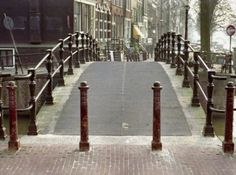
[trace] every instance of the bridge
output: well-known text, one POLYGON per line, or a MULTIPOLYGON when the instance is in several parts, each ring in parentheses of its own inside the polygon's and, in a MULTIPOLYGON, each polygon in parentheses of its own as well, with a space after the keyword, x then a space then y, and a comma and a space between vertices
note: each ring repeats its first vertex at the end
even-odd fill
MULTIPOLYGON (((214 80, 227 80, 226 76, 220 76, 204 62, 201 55, 192 48, 189 42, 184 40, 181 36, 170 32, 163 35, 155 49, 155 58, 140 62, 104 62, 99 59, 100 51, 95 41, 91 36, 81 33, 69 34, 67 38, 60 40, 58 44, 47 52, 38 65, 28 70, 28 74, 22 75, 15 75, 9 79, 9 74, 2 74, 2 78, 7 77, 6 81, 10 79, 17 82, 26 81, 29 85, 29 105, 24 108, 15 109, 18 113, 23 112, 28 114, 30 121, 26 129, 29 136, 23 135, 10 135, 10 140, 7 145, 7 135, 3 123, 3 119, 1 115, 1 156, 0 164, 1 165, 0 172, 9 172, 4 166, 9 166, 5 163, 13 159, 12 170, 15 174, 40 170, 40 172, 55 174, 76 174, 80 173, 91 174, 137 174, 141 172, 149 174, 155 172, 165 174, 165 172, 181 171, 181 174, 199 174, 202 170, 214 175, 215 167, 222 166, 222 170, 217 170, 218 174, 231 173, 235 170, 227 168, 235 164, 235 159, 227 157, 222 152, 233 153, 234 149, 232 128, 234 85, 228 82, 226 90, 227 97, 225 101, 226 109, 218 109, 214 106, 213 97, 214 80), (161 94, 161 138, 163 145, 163 150, 155 153, 149 151, 152 137, 153 97, 151 88, 155 81, 159 81, 162 87, 161 94), (78 88, 83 81, 87 81, 89 86, 88 93, 88 103, 89 137, 91 148, 87 154, 79 152, 78 147, 80 136, 80 92, 78 88), (224 138, 213 137, 215 134, 212 119, 212 112, 224 114, 228 120, 226 120, 224 138), (207 83, 202 85, 199 76, 200 70, 205 70, 207 77, 207 83), (33 164, 27 165, 23 162, 16 165, 20 157, 26 159, 25 154, 30 155, 28 160, 33 164), (22 147, 17 153, 6 153, 7 146, 17 150, 22 147), (36 79, 41 76, 46 80, 41 83, 36 79), (193 66, 190 66, 189 61, 192 55, 193 66), (208 160, 204 162, 204 157, 208 155, 208 160), (225 164, 218 163, 224 159, 225 164), (194 163, 198 162, 201 169, 194 163), (46 63, 45 69, 42 63, 46 63), (213 162, 216 158, 219 162, 213 162), (64 47, 67 42, 68 47, 64 47), (222 144, 222 148, 218 146, 222 144)), ((1 110, 11 113, 12 107, 11 102, 7 104, 1 104, 1 110)), ((8 84, 8 91, 15 92, 14 84, 8 84)))

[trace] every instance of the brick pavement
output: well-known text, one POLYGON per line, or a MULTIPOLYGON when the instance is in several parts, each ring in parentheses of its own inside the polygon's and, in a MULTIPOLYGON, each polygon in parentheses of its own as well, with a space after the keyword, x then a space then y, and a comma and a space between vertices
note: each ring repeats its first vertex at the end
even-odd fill
POLYGON ((33 139, 29 138, 22 138, 22 148, 16 153, 7 151, 6 144, 1 143, 0 158, 0 175, 45 175, 49 174, 54 175, 76 175, 80 174, 89 175, 162 175, 221 175, 225 174, 230 175, 236 174, 236 160, 235 156, 222 153, 221 144, 217 138, 204 138, 200 136, 182 137, 163 137, 162 141, 164 150, 152 152, 148 143, 152 139, 149 137, 137 137, 133 140, 134 136, 128 139, 125 137, 101 137, 91 138, 91 148, 89 152, 79 152, 78 147, 79 137, 75 136, 38 136, 33 139), (103 141, 111 141, 105 145, 103 141), (131 138, 131 142, 127 141, 131 138), (113 144, 117 142, 119 144, 113 144))

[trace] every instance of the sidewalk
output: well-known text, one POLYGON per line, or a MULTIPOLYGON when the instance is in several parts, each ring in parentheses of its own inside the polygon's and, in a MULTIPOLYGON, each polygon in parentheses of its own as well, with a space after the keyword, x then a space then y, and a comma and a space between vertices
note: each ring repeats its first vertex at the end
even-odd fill
MULTIPOLYGON (((236 159, 234 155, 223 154, 221 146, 221 142, 217 137, 213 138, 205 138, 201 136, 201 131, 203 127, 205 116, 201 108, 192 108, 190 105, 191 93, 191 89, 183 89, 181 86, 182 77, 178 77, 174 75, 174 69, 170 69, 165 63, 160 63, 168 74, 176 91, 179 100, 187 117, 187 121, 191 130, 192 136, 170 136, 162 137, 163 150, 152 152, 150 146, 152 138, 144 136, 137 136, 133 137, 127 136, 118 137, 108 136, 95 136, 89 137, 91 148, 89 152, 78 152, 80 136, 65 136, 46 134, 48 135, 30 136, 24 136, 20 138, 21 148, 18 152, 11 152, 7 151, 7 145, 8 139, 5 141, 0 141, 0 175, 45 175, 49 174, 54 175, 65 175, 69 174, 76 175, 80 174, 91 175, 150 175, 155 174, 172 175, 219 175, 225 174, 230 175, 236 174, 236 159)), ((66 100, 65 95, 70 93, 70 89, 73 85, 72 82, 79 77, 85 67, 65 82, 71 86, 61 87, 55 91, 58 95, 55 99, 56 105, 46 107, 46 111, 38 117, 40 128, 45 128, 48 123, 53 129, 57 115, 60 111, 54 106, 62 107, 66 100), (49 117, 51 122, 49 120, 42 117, 43 115, 49 117)))

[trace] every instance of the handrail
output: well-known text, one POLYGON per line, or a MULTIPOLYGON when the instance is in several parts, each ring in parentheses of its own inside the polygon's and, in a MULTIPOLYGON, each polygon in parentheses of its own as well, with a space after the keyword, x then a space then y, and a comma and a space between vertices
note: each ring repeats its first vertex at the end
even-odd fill
MULTIPOLYGON (((183 79, 182 86, 187 88, 190 87, 190 78, 191 80, 191 84, 193 91, 192 102, 192 106, 198 106, 202 105, 206 114, 206 122, 204 128, 204 132, 203 130, 204 135, 214 135, 211 116, 213 112, 224 113, 227 111, 220 109, 214 108, 213 100, 213 96, 214 80, 227 80, 227 76, 217 76, 215 71, 208 66, 204 60, 203 56, 199 55, 202 53, 200 51, 196 51, 190 43, 190 42, 186 40, 180 35, 175 35, 175 33, 172 34, 172 42, 170 42, 170 32, 163 34, 156 45, 155 50, 155 61, 166 61, 167 65, 169 63, 168 60, 170 60, 171 55, 176 55, 176 57, 172 56, 171 63, 171 68, 176 68, 176 75, 183 75, 183 79), (207 89, 203 88, 199 79, 199 74, 200 64, 201 68, 207 72, 207 80, 208 80, 206 88, 207 89), (193 51, 193 61, 190 68, 189 53, 193 51), (177 45, 177 53, 175 48, 177 45), (199 97, 201 94, 201 102, 199 97)), ((231 78, 236 78, 236 75, 232 75, 231 78)))
POLYGON ((197 82, 197 85, 200 91, 203 96, 205 101, 207 101, 207 99, 208 99, 206 94, 203 89, 200 83, 201 82, 197 82))
POLYGON ((212 78, 216 80, 227 80, 227 77, 225 76, 220 76, 212 75, 212 78))
POLYGON ((41 66, 44 61, 45 63, 45 61, 49 55, 48 52, 40 61, 35 67, 34 69, 36 70, 41 66))
POLYGON ((212 107, 209 108, 214 112, 221 113, 225 113, 225 110, 223 109, 219 109, 212 107))
POLYGON ((201 65, 203 65, 203 66, 207 72, 208 71, 210 70, 210 69, 202 58, 202 56, 201 58, 199 54, 197 57, 198 57, 198 61, 199 60, 201 65))
POLYGON ((61 43, 59 43, 50 50, 53 52, 60 47, 61 43))
POLYGON ((50 81, 51 80, 47 80, 43 87, 41 89, 38 94, 35 98, 35 101, 37 101, 42 94, 44 90, 45 90, 48 85, 50 81))
MULTIPOLYGON (((32 68, 28 69, 28 74, 22 75, 15 75, 13 79, 17 81, 24 80, 29 80, 29 85, 30 101, 29 106, 23 109, 17 109, 17 111, 22 112, 29 111, 30 115, 30 123, 28 135, 33 135, 37 134, 36 118, 37 104, 39 99, 44 92, 46 93, 46 104, 53 104, 52 89, 53 91, 53 79, 58 72, 58 86, 65 86, 64 79, 65 65, 68 61, 68 69, 67 74, 69 75, 73 74, 73 67, 81 67, 78 65, 83 64, 87 61, 96 61, 100 60, 99 55, 100 50, 98 46, 97 42, 90 34, 81 32, 76 32, 72 34, 68 34, 68 36, 63 39, 59 39, 58 43, 51 49, 48 49, 40 61, 32 68), (46 80, 40 88, 36 88, 36 71, 45 63, 47 73, 46 80), (58 60, 59 65, 54 67, 53 62, 54 58, 58 60), (36 89, 39 89, 37 93, 36 95, 36 89), (64 46, 65 42, 68 45, 64 46)), ((4 75, 0 73, 0 77, 12 76, 10 74, 4 75)), ((9 107, 2 107, 0 110, 5 110, 9 107)))
POLYGON ((59 70, 60 70, 61 66, 60 64, 55 71, 54 69, 54 73, 53 71, 52 76, 53 78, 59 70))
POLYGON ((19 75, 14 77, 15 80, 24 80, 30 78, 31 75, 32 77, 32 72, 29 73, 25 75, 19 75))

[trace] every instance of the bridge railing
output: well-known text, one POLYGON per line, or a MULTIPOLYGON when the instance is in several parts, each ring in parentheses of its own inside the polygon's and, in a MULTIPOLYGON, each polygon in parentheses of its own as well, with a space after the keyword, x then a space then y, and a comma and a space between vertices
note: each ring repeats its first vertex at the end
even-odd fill
POLYGON ((203 136, 214 136, 214 129, 212 123, 212 113, 226 113, 225 109, 218 109, 214 107, 213 96, 214 80, 227 80, 227 76, 222 76, 216 75, 216 71, 209 66, 202 57, 200 52, 195 50, 191 45, 189 41, 183 39, 182 35, 176 35, 175 32, 170 32, 163 34, 156 45, 155 50, 155 56, 154 61, 163 61, 170 65, 171 68, 176 68, 176 75, 183 75, 182 87, 192 87, 193 91, 192 96, 192 100, 191 102, 192 106, 202 106, 204 110, 206 115, 206 119, 205 124, 203 130, 203 136), (201 81, 199 77, 199 69, 200 69, 207 74, 207 85, 204 85, 201 81))
MULTIPOLYGON (((80 67, 80 64, 91 61, 99 61, 100 50, 96 41, 92 36, 86 33, 77 32, 73 34, 69 34, 65 39, 59 39, 58 43, 52 49, 48 49, 45 55, 39 62, 35 67, 28 69, 28 73, 24 75, 16 75, 11 78, 17 81, 28 81, 29 87, 29 99, 30 97, 29 105, 25 108, 21 109, 17 109, 17 112, 28 112, 30 117, 30 122, 28 128, 28 135, 38 135, 38 129, 36 123, 36 115, 39 110, 41 106, 37 106, 38 102, 39 103, 53 104, 53 100, 52 91, 55 85, 61 86, 65 86, 64 79, 65 72, 69 75, 73 75, 73 67, 78 68, 80 67), (39 86, 36 82, 36 77, 40 74, 46 74, 46 81, 39 86), (42 100, 42 96, 46 96, 47 97, 42 100), (64 45, 67 44, 67 47, 64 45)), ((10 108, 7 106, 2 106, 2 103, 0 103, 1 115, 2 116, 3 112, 2 110, 7 110, 10 108)), ((0 124, 2 124, 2 117, 0 118, 0 124)), ((0 131, 5 129, 1 126, 0 131)))

